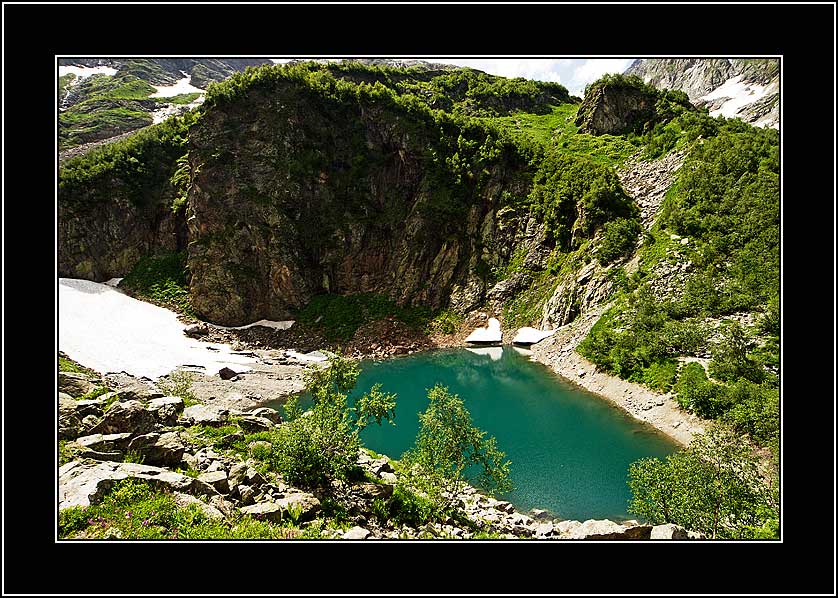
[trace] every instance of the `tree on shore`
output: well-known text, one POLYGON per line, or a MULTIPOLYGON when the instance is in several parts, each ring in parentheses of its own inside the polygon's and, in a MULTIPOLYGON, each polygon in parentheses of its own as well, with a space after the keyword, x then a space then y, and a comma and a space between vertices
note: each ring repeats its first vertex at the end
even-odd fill
POLYGON ((654 524, 674 523, 687 529, 702 532, 711 538, 733 539, 778 537, 779 523, 779 490, 777 486, 775 472, 766 473, 759 457, 749 443, 727 426, 717 425, 704 434, 696 436, 689 447, 662 460, 655 458, 640 459, 630 465, 628 482, 633 495, 629 508, 630 512, 643 518, 654 524))
POLYGON ((430 498, 441 511, 445 511, 456 505, 468 483, 473 483, 489 494, 497 494, 513 490, 509 474, 510 461, 505 460, 505 453, 499 450, 494 436, 486 438, 486 433, 473 425, 471 417, 462 400, 442 385, 438 384, 428 391, 429 405, 424 413, 419 414, 420 424, 414 447, 401 456, 409 480, 409 484, 430 498), (475 467, 480 473, 472 473, 475 467))

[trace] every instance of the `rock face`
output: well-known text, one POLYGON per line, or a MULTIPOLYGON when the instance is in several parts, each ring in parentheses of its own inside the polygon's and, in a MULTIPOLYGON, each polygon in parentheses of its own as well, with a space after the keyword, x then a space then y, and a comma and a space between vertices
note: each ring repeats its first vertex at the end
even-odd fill
POLYGON ((708 106, 711 116, 722 114, 727 117, 737 117, 748 123, 777 128, 779 124, 779 59, 703 59, 692 58, 688 59, 648 59, 636 60, 625 73, 639 75, 647 83, 659 88, 676 89, 685 92, 696 106, 708 106))
MULTIPOLYGON (((127 176, 114 175, 89 187, 64 183, 59 185, 58 218, 58 273, 60 277, 81 278, 98 282, 126 275, 142 257, 164 250, 176 251, 185 248, 185 221, 182 215, 173 214, 171 207, 176 193, 170 184, 157 187, 151 185, 138 190, 127 176)), ((164 153, 172 162, 161 160, 147 166, 151 171, 149 178, 167 180, 174 174, 175 161, 182 150, 174 147, 164 153)))
POLYGON ((515 233, 500 235, 497 216, 501 195, 520 197, 528 193, 529 177, 521 176, 527 167, 513 155, 488 165, 480 181, 458 183, 426 154, 439 142, 438 130, 402 111, 361 100, 326 102, 298 83, 280 79, 272 87, 251 88, 244 98, 210 107, 189 133, 189 162, 195 172, 188 197, 189 267, 194 308, 211 322, 236 326, 261 319, 283 320, 318 293, 383 293, 400 302, 416 302, 439 308, 451 302, 463 311, 479 304, 488 289, 478 272, 494 267, 510 255, 515 233))
POLYGON ((650 120, 655 114, 655 103, 656 99, 653 94, 631 87, 617 86, 605 84, 586 94, 577 114, 576 123, 581 133, 590 133, 596 135, 608 134, 617 135, 626 133, 635 129, 638 125, 650 120))

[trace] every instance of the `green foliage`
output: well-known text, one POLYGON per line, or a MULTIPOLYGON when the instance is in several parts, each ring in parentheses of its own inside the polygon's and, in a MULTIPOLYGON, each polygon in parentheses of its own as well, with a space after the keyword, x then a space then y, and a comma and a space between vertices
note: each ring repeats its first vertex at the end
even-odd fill
POLYGON ((486 433, 472 425, 471 417, 463 402, 442 385, 437 385, 428 391, 429 405, 427 410, 419 415, 420 427, 414 447, 404 454, 402 458, 410 485, 420 490, 441 510, 447 510, 458 500, 467 482, 473 479, 482 490, 491 494, 509 492, 512 488, 509 473, 510 462, 505 460, 505 454, 497 448, 495 437, 485 438, 486 433), (480 472, 475 476, 470 470, 475 468, 480 472))
POLYGON ((131 205, 138 207, 154 204, 162 196, 172 197, 166 202, 171 205, 174 195, 170 180, 177 168, 176 160, 184 154, 189 128, 196 120, 198 114, 193 111, 149 127, 124 139, 98 147, 85 154, 67 160, 59 166, 59 206, 65 208, 93 210, 99 205, 113 202, 116 197, 126 199, 131 205))
POLYGON ((729 387, 729 400, 732 407, 724 414, 723 419, 740 432, 746 433, 757 442, 763 445, 769 445, 775 440, 779 438, 779 422, 780 404, 779 389, 769 382, 757 384, 741 377, 729 387))
POLYGON ((703 327, 693 319, 673 320, 671 314, 677 307, 670 302, 658 299, 647 285, 641 284, 635 292, 618 302, 603 315, 577 349, 584 356, 600 367, 630 381, 641 382, 657 390, 665 391, 669 389, 674 378, 675 368, 674 357, 694 352, 700 345, 704 337, 703 327))
POLYGON ((358 473, 357 459, 360 446, 359 432, 373 420, 380 424, 382 420, 393 421, 396 395, 382 393, 379 385, 356 400, 353 408, 348 405, 348 393, 354 386, 360 371, 356 362, 339 356, 333 356, 327 367, 310 371, 306 378, 306 388, 314 400, 314 406, 303 414, 293 399, 285 406, 289 421, 270 433, 271 450, 264 458, 273 470, 280 472, 291 484, 317 488, 329 487, 332 482, 349 480, 358 473))
POLYGON ((709 538, 732 539, 755 537, 755 528, 771 527, 771 522, 777 520, 779 503, 772 480, 765 480, 761 474, 759 460, 750 445, 728 428, 717 426, 702 435, 697 435, 689 447, 667 457, 665 461, 654 458, 642 459, 631 464, 628 482, 633 495, 628 511, 654 524, 673 523, 695 531, 704 532, 709 538))
POLYGON ((416 527, 439 519, 442 515, 435 502, 418 494, 400 483, 395 486, 392 496, 385 501, 378 499, 378 504, 373 503, 373 513, 382 523, 389 522, 399 525, 404 525, 416 527))
POLYGON ((189 292, 189 277, 186 251, 182 252, 165 252, 142 258, 126 276, 120 284, 120 288, 125 288, 137 296, 162 304, 186 315, 194 315, 189 292))
POLYGON ((765 379, 766 373, 760 362, 751 356, 756 344, 746 330, 737 322, 733 321, 722 327, 720 340, 713 345, 712 352, 713 358, 709 365, 710 374, 716 379, 729 382, 743 378, 759 384, 765 379))
POLYGON ((616 259, 627 255, 633 250, 641 231, 639 220, 635 218, 619 218, 605 223, 603 227, 603 235, 597 253, 597 259, 603 266, 616 259))
POLYGON ((464 316, 450 309, 443 309, 429 322, 427 329, 428 333, 437 334, 453 334, 457 332, 464 320, 464 316))
POLYGON ((284 539, 300 536, 300 531, 290 522, 279 525, 236 514, 225 520, 211 519, 196 506, 178 507, 172 495, 167 492, 157 490, 145 482, 131 479, 119 480, 105 496, 101 504, 85 507, 74 507, 59 511, 58 524, 58 538, 112 538, 149 540, 176 539, 284 539))
POLYGON ((188 160, 188 153, 177 159, 177 168, 169 181, 177 194, 172 204, 172 211, 176 213, 183 210, 186 204, 188 191, 191 178, 191 167, 188 160))
POLYGON ((726 386, 708 380, 704 369, 700 364, 693 362, 687 364, 683 369, 674 388, 675 398, 681 406, 705 418, 716 418, 722 415, 731 405, 726 386))
POLYGON ((582 238, 591 238, 594 232, 607 221, 617 218, 634 218, 638 213, 637 206, 621 187, 619 180, 613 170, 586 159, 567 155, 547 155, 541 164, 533 180, 533 187, 529 197, 534 210, 544 221, 552 235, 563 250, 574 249, 579 246, 582 238))
POLYGON ((761 307, 779 294, 779 140, 776 130, 726 123, 719 134, 696 145, 681 170, 674 193, 667 194, 661 213, 661 222, 681 235, 687 235, 694 241, 696 274, 702 277, 701 286, 708 291, 715 288, 716 302, 704 302, 697 307, 714 314, 761 307))

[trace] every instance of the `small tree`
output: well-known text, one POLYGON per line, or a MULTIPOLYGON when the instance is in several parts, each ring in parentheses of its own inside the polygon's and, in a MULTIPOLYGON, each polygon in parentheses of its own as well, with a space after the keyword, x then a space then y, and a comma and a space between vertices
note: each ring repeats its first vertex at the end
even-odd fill
POLYGON ((719 425, 702 435, 698 435, 688 448, 667 457, 665 461, 654 458, 641 459, 629 465, 629 483, 633 496, 628 508, 630 512, 644 518, 653 524, 675 523, 691 530, 700 531, 713 538, 753 538, 757 530, 775 529, 773 522, 778 521, 778 495, 772 475, 764 476, 760 463, 751 446, 729 428, 719 425))
POLYGON ((421 425, 413 448, 402 456, 403 463, 407 466, 409 483, 429 497, 441 511, 449 510, 460 497, 467 483, 473 480, 482 490, 493 494, 507 492, 512 489, 509 473, 510 462, 505 460, 505 453, 497 449, 495 437, 485 438, 486 433, 473 425, 471 417, 463 402, 445 387, 438 384, 428 391, 429 405, 427 410, 419 415, 421 425), (472 479, 468 470, 473 466, 480 466, 481 472, 472 479))
POLYGON ((286 411, 289 421, 278 428, 271 438, 272 449, 270 458, 275 468, 291 483, 311 487, 326 487, 334 481, 346 481, 357 467, 356 463, 360 446, 359 432, 374 420, 379 424, 385 419, 393 424, 396 395, 381 392, 380 383, 356 401, 355 407, 348 406, 348 393, 355 385, 360 369, 355 361, 336 355, 330 359, 327 366, 309 371, 306 375, 306 387, 315 402, 310 411, 303 413, 296 398, 288 401, 286 411))

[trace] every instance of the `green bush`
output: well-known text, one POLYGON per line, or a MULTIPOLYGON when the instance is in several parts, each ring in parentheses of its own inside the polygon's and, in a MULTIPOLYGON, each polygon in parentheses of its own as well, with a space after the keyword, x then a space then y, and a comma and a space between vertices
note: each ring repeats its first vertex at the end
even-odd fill
POLYGON ((602 266, 616 259, 628 255, 634 248, 641 230, 639 221, 635 218, 620 218, 607 222, 603 225, 603 235, 597 253, 597 259, 602 266))
POLYGON ((353 408, 348 405, 348 393, 354 386, 360 371, 355 361, 336 356, 329 360, 328 367, 308 371, 306 378, 306 388, 314 400, 314 406, 303 414, 295 398, 286 402, 286 411, 289 420, 270 434, 271 451, 265 460, 289 482, 303 487, 322 488, 329 487, 333 481, 347 481, 360 472, 356 463, 360 447, 359 432, 374 420, 380 425, 383 419, 393 423, 396 395, 382 393, 378 384, 356 400, 353 408))
POLYGON ((419 415, 420 427, 414 446, 401 457, 409 485, 419 490, 441 511, 447 511, 456 503, 465 487, 466 482, 472 480, 484 491, 490 493, 504 493, 512 489, 509 471, 510 462, 505 459, 505 454, 498 449, 494 437, 485 438, 486 433, 473 426, 470 414, 458 396, 450 393, 446 387, 438 384, 428 391, 429 405, 426 411, 419 415), (471 468, 478 468, 479 474, 473 474, 471 468))
POLYGON ((764 480, 759 459, 749 444, 730 429, 718 426, 701 435, 697 435, 689 447, 669 456, 664 461, 654 458, 642 459, 631 464, 628 483, 632 493, 629 511, 654 525, 672 523, 693 531, 701 532, 713 539, 739 539, 760 537, 777 527, 771 524, 780 516, 776 480, 769 484, 764 480))
POLYGON ((720 416, 730 407, 730 399, 726 387, 708 380, 704 369, 700 364, 692 362, 685 365, 674 388, 676 401, 683 407, 688 409, 705 418, 715 418, 720 416))

